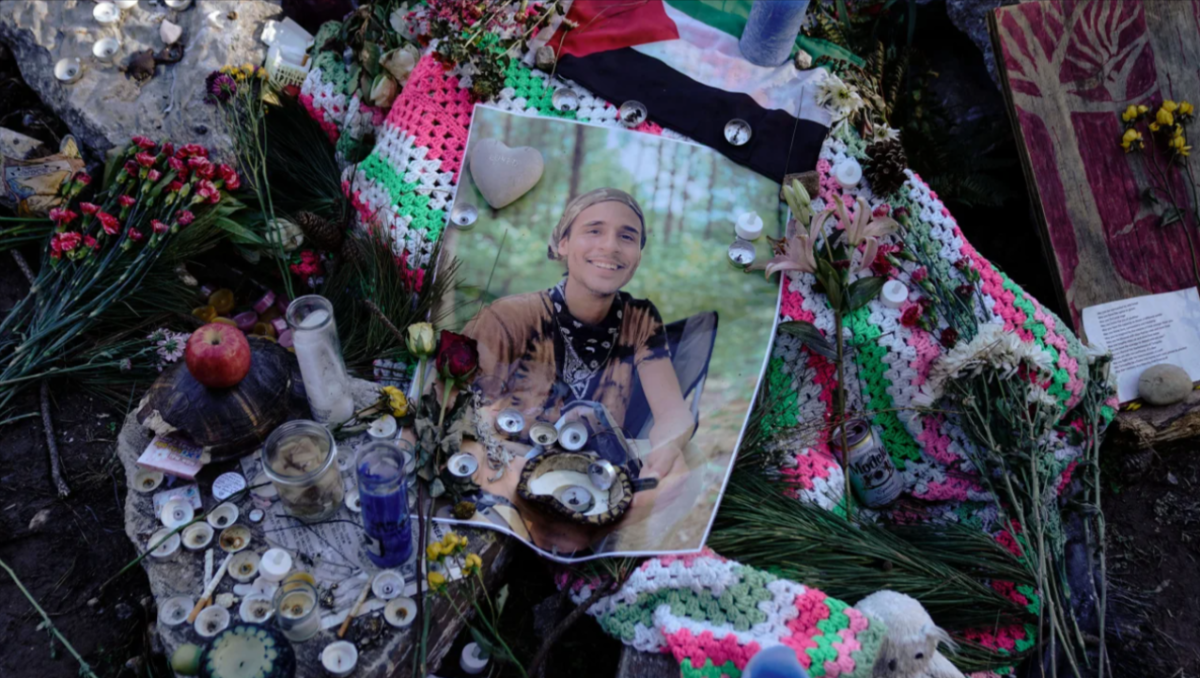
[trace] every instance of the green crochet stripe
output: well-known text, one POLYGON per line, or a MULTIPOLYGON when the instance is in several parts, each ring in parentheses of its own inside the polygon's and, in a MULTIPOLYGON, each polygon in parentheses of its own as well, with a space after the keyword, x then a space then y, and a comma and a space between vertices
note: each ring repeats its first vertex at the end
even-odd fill
POLYGON ((711 658, 706 658, 704 663, 699 667, 693 666, 691 658, 684 658, 681 664, 681 678, 740 678, 743 674, 731 660, 719 666, 714 665, 711 658))
POLYGON ((886 391, 890 383, 883 373, 887 366, 883 359, 889 351, 877 341, 884 334, 879 327, 869 322, 870 309, 864 306, 845 318, 845 324, 853 331, 854 359, 859 371, 859 382, 865 385, 865 409, 876 412, 871 422, 882 429, 883 444, 898 469, 905 469, 907 460, 920 460, 921 448, 892 409, 894 404, 891 395, 886 391))
POLYGON ((552 96, 556 88, 552 86, 546 87, 547 80, 534 74, 533 70, 525 66, 518 60, 513 59, 505 73, 505 86, 514 89, 517 97, 524 97, 530 106, 537 109, 540 115, 570 120, 578 119, 575 111, 560 111, 554 108, 552 101, 552 96))
POLYGON ((377 185, 386 189, 393 205, 397 207, 400 213, 412 217, 408 228, 424 231, 426 240, 433 241, 438 240, 446 222, 446 214, 444 210, 433 209, 429 206, 430 198, 415 192, 418 184, 414 182, 405 182, 403 178, 390 163, 375 151, 360 164, 359 168, 366 177, 377 185))
POLYGON ((793 427, 799 423, 800 409, 792 387, 793 379, 783 358, 772 358, 768 363, 766 393, 770 394, 770 402, 759 401, 758 408, 770 407, 770 411, 762 413, 761 424, 766 432, 773 435, 780 430, 793 427))
POLYGON ((1026 318, 1022 326, 1033 334, 1037 346, 1048 353, 1051 357, 1053 366, 1051 386, 1047 390, 1064 408, 1071 395, 1067 387, 1070 377, 1066 369, 1057 366, 1060 355, 1058 350, 1045 342, 1045 337, 1049 330, 1043 322, 1035 318, 1036 307, 1034 302, 1003 272, 999 272, 1000 276, 1003 282, 1003 289, 1014 295, 1013 306, 1023 312, 1026 318))
POLYGON ((778 578, 768 573, 746 566, 735 566, 733 570, 738 582, 730 586, 717 598, 708 593, 698 593, 690 589, 664 589, 639 595, 636 602, 619 607, 611 613, 597 620, 608 633, 629 641, 633 640, 635 627, 639 623, 648 628, 653 628, 653 612, 664 604, 669 605, 673 615, 711 623, 715 625, 729 624, 737 631, 749 631, 752 626, 767 621, 766 614, 757 608, 758 604, 774 597, 766 586, 778 578))
POLYGON ((347 94, 348 74, 341 54, 336 54, 331 51, 318 52, 313 61, 312 69, 320 69, 322 80, 333 85, 336 93, 347 94))

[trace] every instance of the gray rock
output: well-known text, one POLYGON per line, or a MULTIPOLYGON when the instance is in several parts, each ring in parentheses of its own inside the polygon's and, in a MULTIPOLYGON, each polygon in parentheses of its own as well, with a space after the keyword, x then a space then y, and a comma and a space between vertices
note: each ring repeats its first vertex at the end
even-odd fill
POLYGON ((95 4, 88 0, 0 0, 0 38, 13 52, 25 80, 83 144, 101 151, 126 143, 131 136, 139 134, 176 143, 201 143, 218 152, 229 147, 229 139, 214 122, 216 109, 203 103, 205 76, 226 64, 261 63, 266 47, 259 39, 264 21, 280 14, 279 0, 199 0, 182 12, 143 0, 134 9, 125 11, 122 22, 101 26, 91 15, 95 4), (155 77, 140 85, 122 72, 131 55, 149 49, 157 53, 164 48, 160 34, 160 23, 167 18, 182 28, 183 59, 176 64, 158 64, 155 77), (80 58, 84 72, 79 80, 67 86, 54 78, 54 64, 61 58, 80 58), (111 63, 100 62, 92 55, 92 44, 104 37, 117 37, 123 43, 111 63))
POLYGON ((988 27, 988 14, 1000 6, 1016 4, 1017 0, 946 0, 946 12, 953 25, 967 35, 983 54, 986 65, 994 83, 999 87, 999 79, 992 41, 988 27))
POLYGON ((1174 404, 1186 398, 1193 389, 1193 384, 1186 370, 1178 366, 1169 364, 1160 364, 1149 367, 1140 374, 1138 382, 1138 395, 1149 404, 1161 406, 1174 404))

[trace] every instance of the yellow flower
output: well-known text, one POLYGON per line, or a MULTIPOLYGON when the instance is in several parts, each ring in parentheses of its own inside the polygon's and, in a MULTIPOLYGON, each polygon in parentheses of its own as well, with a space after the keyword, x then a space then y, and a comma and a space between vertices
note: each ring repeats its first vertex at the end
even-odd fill
POLYGON ((1121 117, 1122 121, 1128 123, 1134 121, 1139 116, 1138 107, 1131 104, 1127 108, 1122 114, 1121 117))
POLYGON ((1142 147, 1143 141, 1143 135, 1135 129, 1128 129, 1124 134, 1120 145, 1127 153, 1134 150, 1138 150, 1142 147))
POLYGON ((419 358, 431 357, 436 349, 436 343, 433 326, 429 323, 423 322, 413 324, 408 327, 406 333, 406 346, 410 354, 419 358))
POLYGON ((1172 115, 1172 111, 1167 110, 1165 106, 1159 110, 1156 115, 1156 121, 1160 127, 1168 127, 1174 125, 1174 116, 1172 115))
POLYGON ((446 586, 446 580, 445 576, 437 572, 429 572, 427 578, 428 583, 433 590, 438 590, 446 586))
POLYGON ((1140 115, 1144 115, 1149 112, 1149 108, 1145 105, 1138 105, 1137 110, 1140 115))
POLYGON ((426 555, 429 560, 439 560, 445 553, 442 543, 435 542, 427 545, 426 555))
POLYGON ((1195 110, 1193 105, 1185 101, 1180 103, 1177 111, 1179 118, 1183 121, 1188 121, 1193 117, 1195 110))
POLYGON ((1169 145, 1172 151, 1183 157, 1189 157, 1191 146, 1186 145, 1186 138, 1181 135, 1177 135, 1170 140, 1169 145))
POLYGON ((1154 122, 1150 123, 1149 128, 1151 132, 1158 132, 1160 128, 1160 126, 1158 122, 1154 122))
POLYGON ((399 388, 392 386, 386 386, 381 389, 382 396, 387 400, 387 406, 392 412, 393 416, 398 418, 403 417, 407 414, 408 402, 404 394, 399 388))
POLYGON ((242 65, 241 69, 247 77, 253 76, 255 72, 255 67, 251 63, 247 62, 242 65))
POLYGON ((266 79, 268 74, 264 68, 256 68, 256 76, 261 80, 266 79))
POLYGON ((465 575, 470 575, 480 571, 482 566, 482 561, 479 555, 472 553, 466 556, 462 570, 465 575))
POLYGON ((1165 100, 1161 106, 1160 111, 1165 111, 1172 114, 1178 109, 1178 105, 1174 101, 1170 100, 1165 100))

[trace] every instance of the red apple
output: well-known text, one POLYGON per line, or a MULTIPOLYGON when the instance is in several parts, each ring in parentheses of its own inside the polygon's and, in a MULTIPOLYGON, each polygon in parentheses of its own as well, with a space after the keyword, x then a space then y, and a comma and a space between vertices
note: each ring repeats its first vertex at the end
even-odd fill
POLYGON ((242 332, 236 327, 220 323, 211 323, 201 327, 192 334, 187 343, 185 351, 185 360, 190 374, 200 383, 211 388, 223 388, 235 385, 245 377, 251 367, 251 354, 248 342, 242 332))

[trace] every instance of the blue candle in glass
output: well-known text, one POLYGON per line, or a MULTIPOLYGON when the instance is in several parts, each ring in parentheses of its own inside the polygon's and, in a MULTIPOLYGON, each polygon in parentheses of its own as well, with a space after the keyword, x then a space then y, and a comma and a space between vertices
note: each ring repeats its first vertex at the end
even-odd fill
POLYGON ((770 67, 779 66, 789 58, 809 5, 809 0, 755 0, 739 43, 740 50, 746 59, 756 65, 770 67))
POLYGON ((380 567, 396 567, 406 562, 412 554, 413 548, 405 479, 405 452, 402 445, 412 454, 412 446, 403 441, 372 441, 362 446, 358 451, 355 465, 366 538, 365 542, 367 555, 374 564, 380 567))
POLYGON ((808 678, 807 674, 799 663, 795 651, 789 647, 780 645, 762 650, 753 656, 745 668, 742 678, 808 678))

